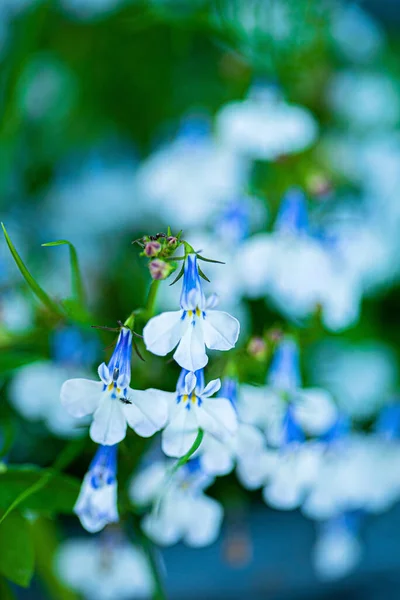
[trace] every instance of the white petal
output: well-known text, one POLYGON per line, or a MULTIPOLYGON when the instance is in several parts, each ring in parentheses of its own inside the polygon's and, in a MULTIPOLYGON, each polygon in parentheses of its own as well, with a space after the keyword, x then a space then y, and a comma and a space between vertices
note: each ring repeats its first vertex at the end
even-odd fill
POLYGON ((221 387, 221 381, 220 379, 216 379, 209 382, 207 386, 204 389, 201 394, 202 397, 208 397, 212 396, 217 392, 218 392, 221 387))
POLYGON ((73 417, 82 417, 94 413, 99 405, 102 393, 103 383, 85 379, 69 379, 62 386, 60 394, 61 403, 73 417))
POLYGON ((128 397, 132 404, 122 406, 122 410, 129 425, 133 429, 142 437, 150 437, 157 431, 164 427, 167 421, 168 415, 168 405, 164 393, 155 389, 151 389, 144 391, 137 391, 129 388, 128 397))
POLYGON ((199 453, 202 469, 207 473, 213 475, 225 475, 231 472, 234 466, 234 454, 229 445, 223 443, 206 433, 200 446, 199 453))
POLYGON ((195 413, 192 408, 188 411, 183 405, 179 405, 178 409, 168 425, 162 433, 162 450, 167 456, 176 457, 180 457, 187 453, 195 441, 198 431, 198 426, 195 413))
POLYGON ((218 537, 223 518, 223 510, 221 505, 215 500, 203 495, 192 499, 192 517, 183 538, 184 542, 188 545, 194 547, 203 547, 212 544, 218 537))
POLYGON ((127 424, 125 416, 122 409, 122 405, 119 400, 104 396, 97 410, 95 411, 90 429, 90 437, 97 443, 104 445, 113 445, 121 441, 125 438, 127 424))
POLYGON ((223 441, 227 439, 237 431, 237 415, 230 401, 224 398, 204 398, 201 406, 195 406, 195 410, 199 427, 208 432, 212 435, 223 441))
POLYGON ((331 395, 325 390, 317 388, 303 389, 299 394, 298 402, 295 402, 293 407, 296 419, 304 430, 311 435, 319 436, 329 430, 334 424, 337 418, 337 410, 331 395))
POLYGON ((362 547, 356 536, 342 528, 332 529, 321 534, 313 550, 312 559, 314 567, 319 577, 324 580, 330 580, 342 578, 353 570, 361 559, 362 551, 362 547))
POLYGON ((206 304, 206 308, 210 310, 215 308, 219 303, 219 299, 220 301, 218 294, 214 293, 207 298, 206 304))
POLYGON ((104 362, 98 366, 98 374, 103 383, 107 385, 111 383, 112 379, 112 377, 110 373, 107 365, 104 362))
POLYGON ((204 342, 209 349, 220 350, 230 350, 235 346, 240 332, 240 325, 237 319, 225 312, 209 310, 202 322, 202 325, 204 337, 204 342))
POLYGON ((165 462, 157 462, 152 464, 134 477, 129 488, 129 496, 132 501, 141 505, 147 505, 157 498, 165 485, 167 470, 165 462))
POLYGON ((166 493, 162 500, 158 509, 147 515, 142 522, 143 531, 155 542, 165 546, 175 544, 182 537, 184 530, 184 524, 187 519, 188 510, 187 509, 187 503, 181 494, 174 494, 166 493))
POLYGON ((174 349, 179 342, 189 324, 187 320, 182 320, 182 311, 172 311, 163 313, 149 320, 144 328, 143 333, 144 340, 147 350, 159 356, 164 356, 174 349))
POLYGON ((194 324, 190 323, 181 340, 174 354, 175 361, 182 367, 193 372, 202 368, 207 364, 208 360, 205 350, 202 328, 198 319, 195 319, 194 324))

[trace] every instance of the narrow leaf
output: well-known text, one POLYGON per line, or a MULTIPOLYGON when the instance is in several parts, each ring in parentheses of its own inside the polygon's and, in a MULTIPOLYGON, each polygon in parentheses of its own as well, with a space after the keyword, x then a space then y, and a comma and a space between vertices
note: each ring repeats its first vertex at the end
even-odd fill
POLYGON ((170 285, 171 286, 173 285, 183 277, 184 273, 184 265, 178 275, 170 285))
POLYGON ((58 316, 65 317, 64 313, 59 305, 50 298, 48 294, 44 291, 31 274, 19 255, 12 242, 3 223, 1 225, 7 244, 20 272, 31 289, 43 304, 52 312, 58 316))
POLYGON ((55 246, 68 245, 70 253, 71 278, 72 288, 72 292, 74 297, 82 307, 85 303, 85 298, 84 289, 79 263, 78 256, 74 245, 67 240, 60 240, 58 241, 42 244, 43 247, 51 247, 55 246))
POLYGON ((210 281, 206 275, 204 273, 198 265, 198 271, 200 276, 205 280, 210 283, 210 281))
POLYGON ((199 254, 197 254, 197 258, 200 260, 211 263, 218 264, 226 264, 222 261, 215 260, 213 259, 209 259, 204 257, 199 254))

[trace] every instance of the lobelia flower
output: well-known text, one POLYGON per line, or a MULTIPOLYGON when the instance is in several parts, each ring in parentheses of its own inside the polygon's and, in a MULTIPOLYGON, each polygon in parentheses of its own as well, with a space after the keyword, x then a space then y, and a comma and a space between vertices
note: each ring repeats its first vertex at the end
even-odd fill
POLYGON ((229 103, 222 107, 217 116, 217 134, 221 141, 240 155, 256 160, 264 160, 273 161, 284 155, 300 152, 313 144, 316 140, 318 132, 318 126, 313 116, 306 108, 286 103, 272 86, 256 85, 250 89, 248 97, 244 100, 229 103))
POLYGON ((92 534, 103 529, 107 524, 118 522, 119 519, 117 505, 117 480, 116 476, 117 466, 117 445, 111 446, 100 446, 96 453, 84 478, 79 496, 73 510, 79 518, 83 527, 92 534))
POLYGON ((342 329, 353 323, 358 318, 361 295, 361 288, 359 280, 349 262, 343 259, 340 252, 330 240, 327 233, 318 236, 309 228, 305 198, 301 191, 291 188, 283 198, 278 216, 272 233, 259 233, 243 243, 238 263, 243 287, 243 294, 255 298, 265 296, 277 306, 281 312, 292 318, 304 318, 313 315, 318 307, 322 307, 322 318, 327 327, 334 331, 342 329))
POLYGON ((168 402, 169 412, 168 424, 162 433, 162 449, 167 456, 180 457, 187 453, 193 444, 200 428, 214 438, 224 442, 228 441, 237 429, 237 418, 236 413, 229 399, 221 397, 215 398, 210 397, 220 389, 221 385, 219 378, 210 382, 205 386, 203 370, 199 370, 194 373, 182 369, 177 385, 177 390, 173 393, 163 392, 164 396, 168 402))
POLYGON ((214 542, 218 536, 223 517, 223 508, 217 501, 205 495, 202 491, 213 482, 213 478, 202 472, 198 459, 192 459, 171 476, 167 462, 155 462, 147 469, 137 475, 132 482, 129 492, 131 500, 140 505, 148 505, 155 502, 154 510, 146 516, 141 524, 145 532, 154 542, 165 546, 174 544, 181 540, 189 546, 196 547, 206 546, 214 542))
POLYGON ((183 283, 180 301, 181 310, 163 313, 149 320, 143 331, 144 341, 147 349, 156 355, 165 356, 177 346, 174 357, 177 363, 183 368, 193 372, 203 368, 208 362, 206 347, 212 350, 229 350, 234 347, 239 335, 240 326, 238 320, 225 312, 213 310, 214 297, 211 305, 206 302, 199 273, 196 254, 190 253, 185 258, 183 283))
POLYGON ((295 429, 311 436, 320 436, 327 432, 337 418, 337 411, 331 395, 322 388, 302 388, 299 361, 299 350, 295 341, 287 337, 280 342, 272 359, 267 379, 267 384, 261 388, 243 384, 241 402, 238 407, 240 420, 258 427, 265 431, 268 442, 273 446, 280 447, 287 437, 288 427, 291 431, 290 438, 294 435, 295 429))
MULTIPOLYGON (((260 457, 260 453, 265 449, 265 440, 261 431, 253 426, 239 421, 236 433, 226 439, 222 440, 206 432, 204 436, 201 444, 195 455, 198 456, 202 469, 211 475, 225 475, 232 471, 236 463, 239 472, 246 472, 252 468, 252 462, 258 463, 260 457)), ((238 394, 238 385, 235 379, 228 377, 224 379, 219 395, 220 397, 229 399, 235 411, 237 412, 238 394)))
POLYGON ((317 477, 323 448, 321 443, 306 439, 306 434, 313 436, 321 435, 331 427, 336 418, 337 412, 330 395, 323 390, 316 389, 304 390, 300 387, 301 383, 298 348, 296 343, 289 338, 284 338, 275 352, 269 372, 268 385, 263 388, 256 388, 252 386, 243 386, 242 401, 239 405, 239 416, 243 421, 259 427, 265 431, 267 442, 277 450, 269 448, 261 449, 258 459, 239 470, 239 476, 246 487, 253 488, 264 485, 263 495, 266 502, 274 507, 282 509, 291 509, 300 505, 317 477))
POLYGON ((151 598, 154 591, 154 585, 149 565, 142 550, 128 542, 118 531, 107 532, 93 539, 80 538, 70 539, 62 543, 57 551, 55 559, 55 568, 59 578, 75 591, 82 595, 87 600, 130 600, 134 598, 151 598))
POLYGON ((151 389, 143 391, 134 390, 129 387, 131 376, 132 333, 128 327, 122 327, 117 343, 108 365, 102 363, 97 370, 101 381, 97 382, 85 379, 70 379, 63 384, 61 391, 61 403, 73 417, 82 417, 93 413, 93 419, 90 429, 90 435, 94 442, 105 445, 112 445, 118 443, 125 437, 127 424, 135 430, 138 435, 148 438, 165 425, 167 418, 167 406, 161 392, 151 389))

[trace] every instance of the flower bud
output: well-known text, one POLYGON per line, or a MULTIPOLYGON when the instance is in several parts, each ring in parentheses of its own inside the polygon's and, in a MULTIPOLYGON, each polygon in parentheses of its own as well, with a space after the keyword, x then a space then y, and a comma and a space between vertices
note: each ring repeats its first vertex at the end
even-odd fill
POLYGON ((149 263, 149 268, 152 279, 159 280, 163 280, 167 278, 173 269, 172 265, 160 259, 155 259, 149 263))
POLYGON ((161 245, 159 242, 155 241, 149 241, 151 242, 147 242, 144 248, 144 254, 149 257, 152 257, 157 256, 161 249, 161 245))
POLYGON ((266 356, 266 352, 267 348, 266 343, 264 339, 260 337, 253 337, 249 342, 247 349, 250 355, 259 360, 263 360, 266 356))
POLYGON ((178 238, 174 236, 169 236, 168 238, 167 236, 167 241, 170 246, 174 245, 178 243, 178 238))

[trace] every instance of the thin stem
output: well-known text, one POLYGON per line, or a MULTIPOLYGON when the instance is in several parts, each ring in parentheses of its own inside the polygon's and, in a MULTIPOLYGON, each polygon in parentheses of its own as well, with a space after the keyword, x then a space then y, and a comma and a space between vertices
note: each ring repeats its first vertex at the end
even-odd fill
POLYGON ((158 291, 160 283, 160 280, 153 280, 150 287, 148 295, 145 309, 145 313, 147 318, 151 318, 153 315, 155 308, 155 304, 158 291))
POLYGON ((167 600, 167 596, 164 587, 162 576, 160 572, 160 565, 155 554, 155 546, 143 532, 140 525, 140 518, 134 514, 132 515, 133 521, 133 525, 135 532, 137 541, 139 542, 147 558, 150 569, 151 570, 154 584, 153 600, 167 600))
POLYGON ((172 470, 172 476, 176 471, 187 463, 200 446, 203 439, 204 433, 202 429, 199 429, 195 440, 191 447, 186 454, 177 461, 172 470))

